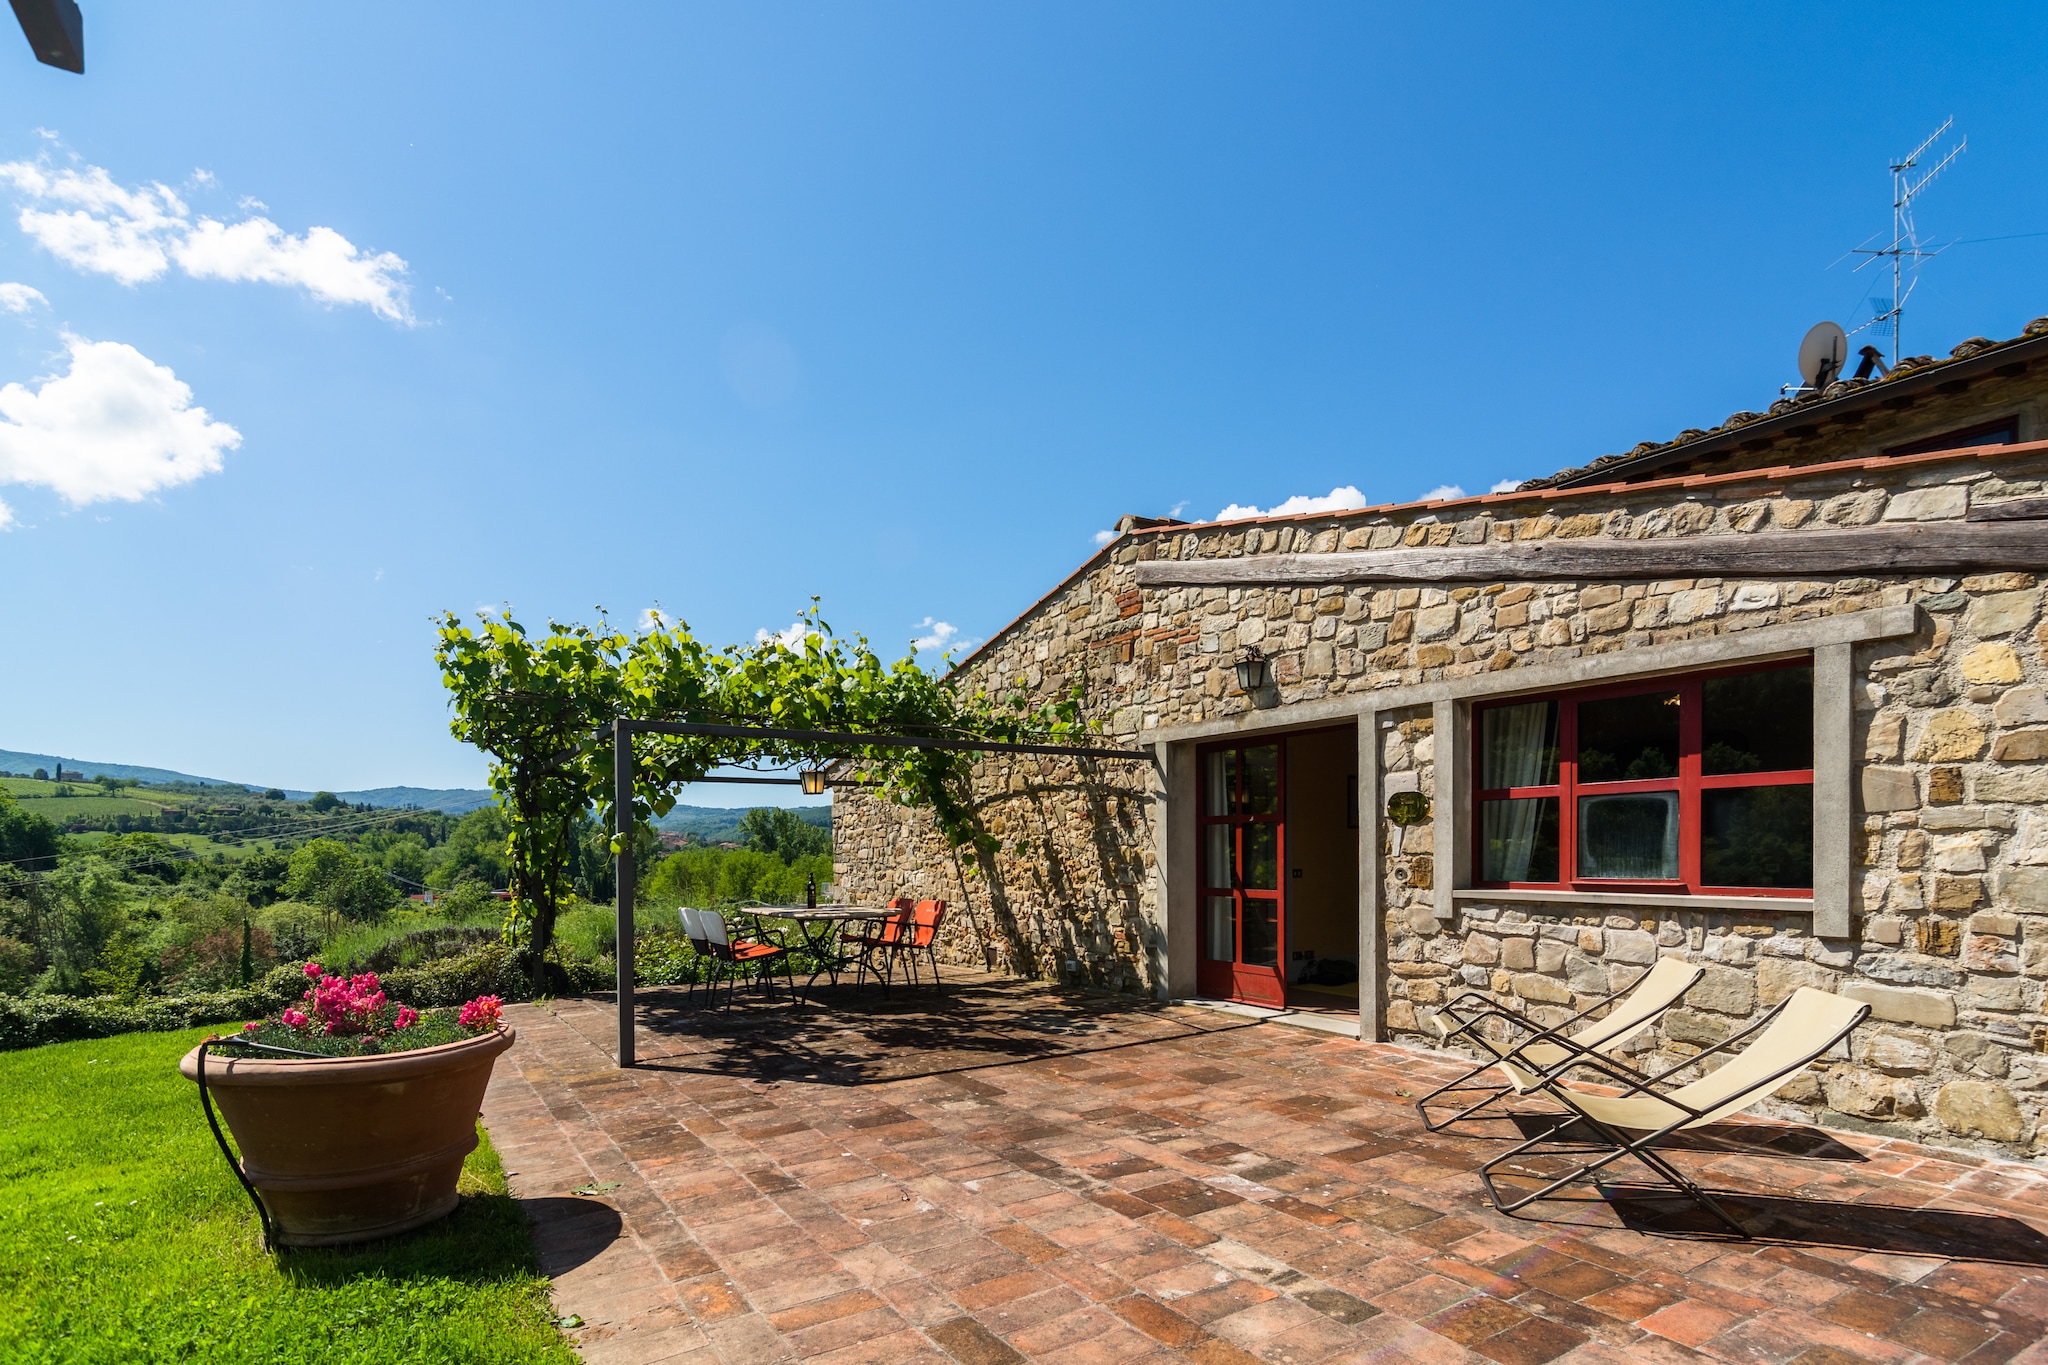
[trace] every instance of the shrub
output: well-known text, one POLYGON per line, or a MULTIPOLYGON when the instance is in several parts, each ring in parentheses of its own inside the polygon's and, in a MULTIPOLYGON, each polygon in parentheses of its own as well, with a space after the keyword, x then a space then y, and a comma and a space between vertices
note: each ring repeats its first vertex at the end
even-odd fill
POLYGON ((276 969, 250 988, 138 1000, 132 1003, 105 997, 82 998, 50 995, 0 998, 0 1050, 12 1050, 54 1042, 105 1037, 131 1032, 173 1030, 209 1024, 241 1022, 273 1012, 302 993, 305 981, 296 967, 286 966, 276 969))
MULTIPOLYGON (((703 969, 707 960, 697 953, 692 945, 678 934, 659 932, 637 936, 634 945, 634 971, 636 982, 645 985, 670 985, 695 983, 706 978, 703 969)), ((607 986, 616 986, 616 969, 614 965, 607 986)))
POLYGON ((390 993, 420 1008, 458 1005, 482 995, 495 995, 507 1000, 531 999, 532 985, 518 954, 499 941, 482 944, 460 956, 392 970, 383 979, 390 993))

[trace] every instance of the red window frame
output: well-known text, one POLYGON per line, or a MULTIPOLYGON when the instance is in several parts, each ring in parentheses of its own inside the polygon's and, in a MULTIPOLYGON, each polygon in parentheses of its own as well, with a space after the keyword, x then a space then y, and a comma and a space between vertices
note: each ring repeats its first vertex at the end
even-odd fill
POLYGON ((1814 783, 1813 769, 1715 775, 1702 773, 1703 685, 1710 679, 1813 665, 1810 657, 1550 693, 1505 698, 1473 706, 1470 719, 1472 883, 1475 888, 1569 890, 1671 894, 1703 894, 1805 899, 1812 897, 1812 888, 1736 887, 1703 884, 1701 856, 1701 796, 1707 790, 1814 783), (1666 880, 1628 880, 1577 877, 1577 807, 1579 794, 1620 794, 1675 790, 1679 795, 1679 878, 1666 880), (1673 691, 1680 695, 1679 773, 1672 778, 1586 783, 1577 781, 1578 704, 1587 701, 1673 691), (1484 836, 1480 810, 1483 801, 1537 797, 1558 798, 1558 880, 1553 882, 1504 882, 1479 880, 1484 865, 1484 836), (1558 781, 1550 785, 1483 789, 1482 721, 1485 710, 1552 700, 1559 704, 1558 781))

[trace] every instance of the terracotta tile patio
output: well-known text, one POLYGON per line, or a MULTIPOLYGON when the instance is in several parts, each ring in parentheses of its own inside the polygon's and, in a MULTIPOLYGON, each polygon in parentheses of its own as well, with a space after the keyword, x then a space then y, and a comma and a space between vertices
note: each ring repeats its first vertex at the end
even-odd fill
POLYGON ((1458 1136, 1423 1132, 1407 1099, 1452 1073, 1440 1059, 1297 1028, 987 977, 967 979, 943 998, 826 993, 817 1009, 747 1003, 727 1014, 685 1008, 681 990, 643 994, 639 1069, 619 1072, 605 1051, 616 1025, 607 1000, 569 1000, 508 1011, 521 1036, 494 1079, 483 1115, 532 1219, 559 1313, 581 1315, 581 1348, 591 1362, 1116 1362, 1587 1362, 2048 1361, 2048 1171, 1901 1143, 1763 1123, 1724 1124, 1677 1157, 1760 1236, 1747 1244, 1716 1235, 1689 1209, 1640 1187, 1544 1208, 1545 1221, 1501 1217, 1484 1201, 1473 1168, 1519 1132, 1501 1122, 1458 1136))

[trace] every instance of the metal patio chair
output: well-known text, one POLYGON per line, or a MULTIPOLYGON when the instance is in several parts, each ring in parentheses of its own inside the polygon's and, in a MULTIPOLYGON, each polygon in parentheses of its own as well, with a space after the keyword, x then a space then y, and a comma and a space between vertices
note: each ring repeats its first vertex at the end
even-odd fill
POLYGON ((947 902, 940 900, 923 900, 915 903, 906 925, 893 942, 876 946, 876 951, 883 955, 885 992, 899 960, 905 965, 912 986, 918 985, 917 954, 924 953, 930 963, 935 992, 943 994, 935 950, 936 937, 945 919, 947 902))
POLYGON ((1510 1094, 1526 1094, 1540 1087, 1543 1074, 1575 1054, 1543 1038, 1550 1033, 1573 1027, 1604 1007, 1610 1012, 1573 1033, 1571 1043, 1580 1049, 1611 1050, 1629 1041, 1673 1007, 1704 974, 1704 967, 1667 956, 1656 963, 1625 992, 1600 1001, 1550 1029, 1473 992, 1454 998, 1430 1022, 1445 1047, 1461 1040, 1479 1049, 1487 1058, 1467 1073, 1415 1101, 1427 1129, 1433 1132, 1472 1116, 1510 1094), (1430 1121, 1427 1106, 1443 1095, 1484 1091, 1484 1098, 1440 1121, 1430 1121), (1487 1018, 1506 1020, 1519 1041, 1504 1044, 1488 1039, 1476 1025, 1487 1018), (1506 1084, 1477 1086, 1471 1082, 1490 1070, 1497 1070, 1506 1084))
POLYGON ((1870 1005, 1802 986, 1755 1022, 1688 1061, 1692 1063, 1727 1052, 1755 1034, 1754 1041, 1699 1079, 1674 1088, 1555 1033, 1548 1040, 1569 1052, 1569 1061, 1542 1077, 1539 1088, 1569 1111, 1563 1121, 1480 1166, 1480 1176, 1496 1209, 1509 1215, 1629 1155, 1746 1240, 1750 1234, 1720 1204, 1655 1150, 1668 1136, 1725 1118, 1774 1093, 1786 1080, 1844 1040, 1870 1014, 1870 1005), (1516 1169, 1510 1174, 1548 1182, 1520 1198, 1504 1199, 1496 1173, 1580 1124, 1594 1135, 1590 1142, 1574 1142, 1576 1148, 1602 1150, 1605 1154, 1556 1179, 1534 1170, 1516 1169), (1566 1084, 1563 1072, 1588 1071, 1596 1083, 1620 1093, 1596 1093, 1566 1084))
MULTIPOLYGON (((736 980, 752 974, 765 993, 772 997, 772 970, 778 963, 784 972, 793 1000, 797 992, 789 966, 787 944, 780 942, 761 942, 762 938, 778 937, 774 931, 760 931, 760 939, 732 938, 722 917, 711 911, 700 910, 684 914, 686 928, 693 918, 703 940, 692 934, 692 941, 717 964, 716 970, 728 985, 726 1008, 730 1009, 736 990, 736 980)), ((710 995, 715 998, 715 977, 710 995)))
POLYGON ((883 967, 877 965, 878 955, 885 958, 910 929, 916 902, 906 897, 897 897, 887 903, 892 915, 882 921, 871 931, 852 936, 850 941, 858 951, 856 982, 856 990, 871 970, 882 982, 886 998, 890 983, 883 967))

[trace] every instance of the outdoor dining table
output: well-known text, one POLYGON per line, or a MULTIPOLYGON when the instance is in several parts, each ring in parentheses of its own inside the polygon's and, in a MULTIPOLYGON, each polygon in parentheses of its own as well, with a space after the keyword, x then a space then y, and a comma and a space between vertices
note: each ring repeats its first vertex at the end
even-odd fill
POLYGON ((800 905, 750 907, 747 913, 756 917, 785 919, 795 923, 806 947, 820 964, 807 981, 806 993, 819 974, 829 974, 833 986, 838 986, 838 972, 856 966, 859 955, 845 953, 833 937, 845 924, 883 921, 898 913, 890 909, 844 904, 825 904, 813 907, 800 905))

